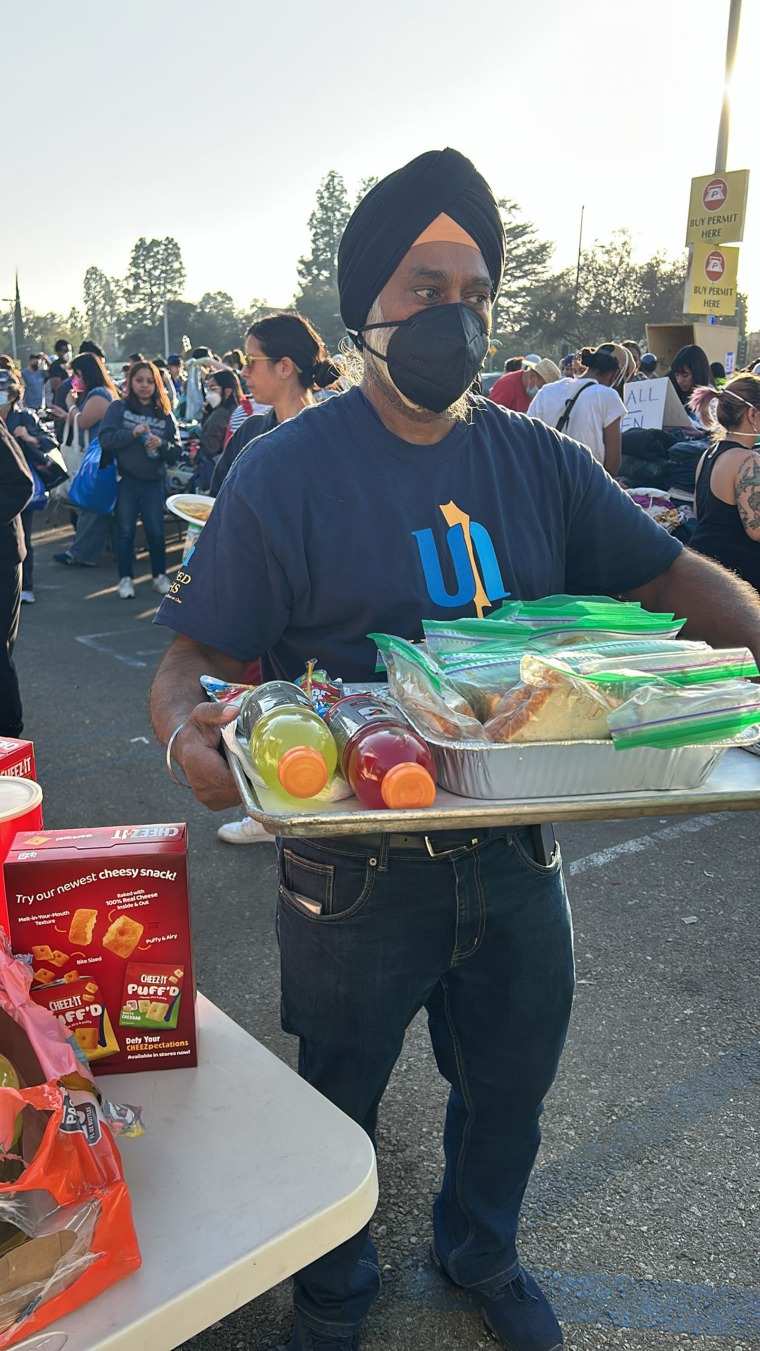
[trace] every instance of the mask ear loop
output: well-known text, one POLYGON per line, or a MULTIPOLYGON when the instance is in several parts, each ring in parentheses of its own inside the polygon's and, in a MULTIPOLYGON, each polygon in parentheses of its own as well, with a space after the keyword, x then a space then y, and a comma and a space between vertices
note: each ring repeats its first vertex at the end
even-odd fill
POLYGON ((365 332, 378 329, 395 328, 401 327, 409 321, 405 320, 403 321, 386 321, 363 326, 361 329, 357 330, 348 329, 346 330, 358 351, 366 350, 374 356, 388 364, 386 356, 369 346, 363 339, 361 335, 365 332))

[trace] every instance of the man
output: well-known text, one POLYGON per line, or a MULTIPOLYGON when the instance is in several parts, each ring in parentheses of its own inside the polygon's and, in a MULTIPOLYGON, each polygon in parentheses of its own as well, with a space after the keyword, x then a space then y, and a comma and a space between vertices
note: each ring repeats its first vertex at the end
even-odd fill
POLYGON ((20 447, 7 429, 4 420, 0 419, 0 736, 19 738, 23 730, 23 710, 17 675, 13 660, 13 650, 18 633, 20 616, 22 563, 26 553, 21 515, 33 497, 32 477, 20 447))
MULTIPOLYGON (((239 682, 246 661, 262 655, 267 674, 295 678, 311 657, 353 683, 375 678, 374 630, 421 637, 421 619, 482 614, 506 596, 532 598, 558 592, 621 594, 652 609, 688 615, 691 636, 722 644, 748 643, 760 654, 760 602, 751 588, 683 548, 642 513, 579 445, 531 419, 510 417, 489 401, 467 395, 488 348, 488 330, 504 264, 505 238, 493 193, 468 160, 451 149, 422 155, 375 186, 354 211, 339 248, 338 279, 342 317, 365 362, 361 386, 274 429, 232 467, 194 552, 157 616, 179 633, 156 674, 151 697, 152 717, 173 773, 183 771, 198 799, 216 810, 236 803, 235 785, 219 751, 221 725, 234 719, 237 709, 197 702, 202 672, 239 682)), ((547 1299, 520 1264, 515 1244, 521 1203, 539 1145, 541 1105, 555 1074, 569 1019, 573 977, 570 923, 559 854, 541 828, 466 830, 278 841, 283 1026, 300 1037, 300 1073, 374 1136, 377 1109, 410 1021, 424 1005, 439 1069, 451 1085, 444 1140, 447 1167, 433 1216, 434 1258, 451 1280, 470 1291, 488 1325, 510 1351, 557 1351, 564 1341, 547 1299)), ((380 1287, 377 1255, 365 1229, 295 1277, 295 1320, 289 1351, 357 1351, 362 1320, 380 1287)))
POLYGON ((546 384, 555 382, 561 378, 560 370, 552 360, 546 358, 533 365, 526 365, 524 369, 506 373, 495 383, 489 394, 490 399, 501 406, 524 414, 529 411, 531 401, 539 390, 546 384))
POLYGON ((657 357, 651 353, 646 353, 642 355, 640 363, 640 371, 644 378, 651 379, 657 377, 657 357))
POLYGON ((176 392, 177 398, 181 397, 185 389, 185 382, 182 359, 179 354, 170 354, 167 358, 167 363, 171 378, 176 392))
POLYGON ((24 403, 27 408, 37 411, 43 407, 44 397, 44 389, 46 374, 43 355, 39 353, 30 353, 27 367, 21 373, 24 384, 24 403))

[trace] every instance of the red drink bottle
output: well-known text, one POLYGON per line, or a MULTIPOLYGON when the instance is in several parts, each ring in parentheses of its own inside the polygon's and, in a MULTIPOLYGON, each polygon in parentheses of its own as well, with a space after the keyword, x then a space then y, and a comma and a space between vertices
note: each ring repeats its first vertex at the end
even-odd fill
POLYGON ((399 809, 431 806, 435 798, 436 770, 433 755, 423 739, 407 725, 402 715, 370 694, 354 694, 341 699, 327 713, 326 720, 338 747, 338 762, 354 793, 366 807, 373 809, 399 809))

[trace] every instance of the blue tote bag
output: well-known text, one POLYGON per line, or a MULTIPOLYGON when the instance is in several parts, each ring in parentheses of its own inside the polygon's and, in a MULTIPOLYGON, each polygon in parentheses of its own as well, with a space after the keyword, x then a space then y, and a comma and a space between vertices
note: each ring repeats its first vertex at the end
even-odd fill
POLYGON ((71 484, 68 494, 70 501, 78 508, 98 514, 110 514, 115 508, 117 489, 117 479, 115 462, 101 469, 100 462, 102 453, 99 438, 95 437, 90 442, 85 452, 82 463, 71 484))

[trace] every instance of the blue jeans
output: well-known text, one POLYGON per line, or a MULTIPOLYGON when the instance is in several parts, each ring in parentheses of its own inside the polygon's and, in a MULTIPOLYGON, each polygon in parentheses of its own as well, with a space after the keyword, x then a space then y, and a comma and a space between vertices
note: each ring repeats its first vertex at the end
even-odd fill
MULTIPOLYGON (((540 1142, 539 1120, 544 1098, 555 1076, 569 1021, 574 979, 571 920, 558 849, 549 865, 539 863, 529 827, 499 834, 478 845, 436 858, 418 851, 389 851, 387 834, 373 851, 349 840, 278 840, 279 876, 278 932, 281 954, 283 1028, 300 1037, 299 1073, 374 1137, 378 1107, 411 1020, 424 1005, 438 1068, 451 1087, 444 1130, 445 1173, 432 1215, 436 1251, 454 1281, 493 1295, 515 1275, 518 1265, 516 1239, 521 1203, 540 1142), (299 895, 322 904, 322 914, 313 915, 298 902, 299 895)), ((357 1329, 380 1287, 378 1261, 367 1228, 295 1276, 295 1303, 306 1323, 333 1335, 357 1329)))
POLYGON ((165 573, 165 545, 164 520, 165 498, 163 480, 152 482, 141 480, 126 474, 119 480, 116 508, 117 540, 117 561, 119 577, 132 577, 137 516, 141 517, 149 548, 153 578, 165 573))
POLYGON ((67 552, 81 565, 94 567, 98 564, 108 541, 111 527, 112 516, 78 509, 75 537, 67 552))

